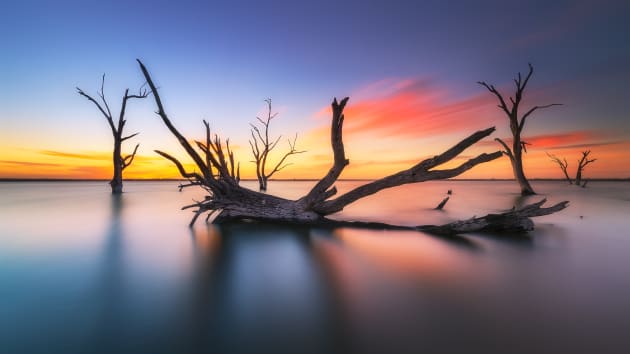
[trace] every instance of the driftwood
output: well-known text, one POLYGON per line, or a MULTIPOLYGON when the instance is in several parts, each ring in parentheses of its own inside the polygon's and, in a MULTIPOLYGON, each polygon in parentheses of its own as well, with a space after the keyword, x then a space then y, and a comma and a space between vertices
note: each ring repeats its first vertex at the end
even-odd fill
POLYGON ((541 201, 527 205, 519 209, 514 208, 511 210, 497 214, 490 214, 480 217, 474 217, 467 220, 457 221, 438 226, 430 225, 417 226, 415 229, 441 235, 450 235, 473 232, 492 232, 515 233, 522 233, 534 230, 534 222, 529 218, 552 214, 565 208, 569 205, 567 200, 546 208, 540 207, 546 202, 546 198, 541 201))
MULTIPOLYGON (((213 223, 221 223, 239 221, 254 221, 323 226, 328 225, 367 227, 369 225, 394 229, 409 229, 401 226, 376 223, 357 223, 338 221, 327 218, 327 216, 343 210, 345 206, 384 189, 407 184, 455 177, 479 164, 499 158, 503 154, 499 151, 487 154, 483 153, 453 168, 437 169, 437 167, 455 158, 467 148, 491 134, 495 129, 494 127, 479 131, 467 137, 443 153, 422 161, 406 170, 401 171, 358 187, 336 197, 337 191, 334 184, 349 161, 346 157, 342 137, 344 117, 343 111, 348 101, 347 97, 338 102, 335 98, 332 103, 331 142, 333 153, 333 164, 328 173, 317 182, 307 194, 295 201, 254 191, 240 186, 238 182, 238 175, 234 173, 234 161, 229 149, 224 149, 220 140, 216 135, 214 141, 210 140, 208 124, 204 122, 206 126, 206 143, 197 142, 198 152, 174 126, 167 115, 158 91, 146 67, 138 60, 140 67, 153 94, 157 107, 157 114, 194 162, 199 172, 188 172, 177 159, 166 153, 157 151, 161 155, 174 163, 181 175, 189 180, 189 185, 200 186, 209 193, 204 199, 183 207, 183 209, 194 209, 194 215, 191 221, 190 227, 202 213, 208 213, 207 220, 214 214, 213 223), (226 158, 226 150, 230 158, 226 158)), ((429 229, 436 226, 424 226, 413 229, 438 233, 441 229, 429 229)), ((452 225, 450 229, 456 231, 461 229, 452 225)))
POLYGON ((520 116, 519 107, 522 102, 523 94, 528 83, 533 73, 533 66, 529 64, 529 71, 523 80, 520 71, 514 82, 516 86, 514 96, 508 98, 511 104, 509 108, 503 95, 494 86, 482 81, 477 83, 483 86, 491 93, 496 96, 499 102, 498 107, 505 113, 509 120, 510 129, 512 134, 512 147, 510 148, 506 142, 499 138, 494 138, 504 149, 503 153, 510 159, 516 181, 519 183, 522 195, 533 195, 535 193, 524 173, 522 159, 523 152, 527 153, 526 146, 530 144, 522 140, 521 135, 527 119, 533 113, 538 110, 560 105, 555 103, 539 106, 534 106, 520 116))
POLYGON ((435 209, 436 210, 442 210, 443 208, 449 200, 450 198, 451 197, 447 197, 443 199, 438 205, 435 209))

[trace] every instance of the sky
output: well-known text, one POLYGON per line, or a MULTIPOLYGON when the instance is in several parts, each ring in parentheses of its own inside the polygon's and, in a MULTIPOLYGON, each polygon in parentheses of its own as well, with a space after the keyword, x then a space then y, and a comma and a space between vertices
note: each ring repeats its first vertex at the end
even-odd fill
MULTIPOLYGON (((214 132, 231 139, 245 179, 255 177, 249 146, 249 124, 265 113, 265 99, 271 98, 277 117, 271 123, 272 136, 283 136, 276 152, 280 154, 289 146, 284 140, 297 134, 297 148, 308 152, 291 157, 292 165, 278 173, 275 178, 320 178, 332 164, 329 131, 331 100, 349 96, 343 137, 350 163, 341 178, 377 178, 409 167, 423 159, 440 153, 475 131, 496 126, 494 135, 465 151, 455 164, 482 152, 492 152, 501 149, 493 138, 510 138, 508 120, 497 107, 495 98, 476 82, 487 81, 509 96, 513 88, 512 79, 531 62, 535 70, 525 93, 524 107, 554 103, 564 104, 538 112, 528 120, 522 136, 531 144, 523 161, 528 178, 563 178, 560 170, 545 153, 550 153, 569 160, 569 173, 573 174, 582 150, 592 150, 591 156, 598 159, 584 171, 587 178, 630 178, 630 68, 630 22, 630 4, 626 1, 231 1, 62 1, 1 1, 0 7, 0 178, 111 178, 112 135, 105 119, 91 103, 76 93, 76 86, 95 96, 105 72, 105 94, 113 111, 118 111, 125 87, 135 93, 144 81, 135 59, 141 59, 152 74, 171 120, 189 139, 203 138, 203 118, 209 121, 214 132)), ((189 161, 155 113, 155 102, 149 98, 128 103, 126 133, 141 133, 122 147, 128 153, 140 142, 137 158, 125 172, 127 178, 178 178, 177 170, 153 151, 157 148, 189 161)), ((509 178, 513 175, 507 157, 468 170, 462 178, 509 178)))

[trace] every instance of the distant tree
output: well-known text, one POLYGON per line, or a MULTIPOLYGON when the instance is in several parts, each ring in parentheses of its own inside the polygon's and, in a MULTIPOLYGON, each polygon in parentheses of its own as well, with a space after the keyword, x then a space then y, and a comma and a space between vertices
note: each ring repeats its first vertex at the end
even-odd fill
POLYGON ((564 157, 561 161, 561 159, 554 155, 547 153, 551 160, 557 164, 560 168, 569 184, 573 184, 572 180, 569 176, 567 172, 568 162, 564 157))
POLYGON ((117 122, 115 123, 112 113, 104 94, 104 90, 105 74, 103 74, 100 89, 97 93, 99 101, 86 93, 78 87, 76 88, 78 93, 86 98, 94 104, 106 119, 110 127, 114 139, 113 160, 113 176, 110 183, 112 194, 121 194, 123 190, 123 170, 127 168, 133 161, 139 146, 139 144, 136 145, 133 151, 130 155, 123 156, 121 147, 123 142, 139 134, 135 133, 127 136, 123 136, 123 130, 126 122, 125 115, 127 103, 128 100, 134 98, 140 99, 148 96, 150 92, 141 87, 137 95, 129 94, 129 89, 126 89, 123 97, 117 122))
POLYGON ((297 133, 293 140, 288 139, 289 149, 278 161, 268 173, 269 155, 279 142, 282 136, 278 136, 274 141, 270 140, 269 133, 269 127, 272 119, 274 119, 279 113, 272 113, 272 103, 271 99, 267 99, 266 101, 268 110, 265 118, 256 117, 259 123, 259 126, 250 123, 251 128, 250 132, 252 137, 249 142, 254 159, 252 162, 256 164, 256 173, 260 191, 266 191, 269 179, 277 172, 292 164, 290 163, 285 163, 286 159, 292 155, 302 153, 306 151, 298 151, 296 147, 297 133))
MULTIPOLYGON (((586 187, 586 182, 582 183, 582 173, 585 167, 589 164, 596 161, 598 159, 587 159, 591 152, 590 150, 582 152, 582 158, 578 161, 578 165, 576 173, 575 184, 579 186, 586 187)), ((547 154, 551 159, 554 162, 559 165, 569 184, 573 184, 573 182, 569 176, 567 170, 568 166, 568 162, 565 157, 562 160, 554 155, 547 153, 547 154)))
POLYGON ((522 102, 523 94, 529 80, 533 73, 533 66, 528 64, 530 70, 523 81, 520 71, 514 81, 516 87, 514 96, 508 97, 511 104, 509 108, 503 95, 492 85, 490 85, 483 81, 477 82, 483 86, 496 96, 499 101, 498 107, 508 116, 512 137, 512 149, 499 137, 494 139, 502 145, 504 149, 503 153, 509 157, 515 178, 520 186, 522 195, 533 195, 535 193, 524 173, 522 159, 523 152, 526 152, 526 143, 522 140, 521 135, 527 118, 534 112, 539 109, 548 108, 553 106, 562 105, 556 103, 540 106, 534 106, 523 114, 519 116, 519 109, 522 102))
MULTIPOLYGON (((578 162, 578 167, 577 169, 575 181, 576 185, 581 185, 582 177, 582 173, 585 167, 589 164, 596 161, 596 159, 588 159, 588 157, 591 152, 592 151, 588 150, 582 152, 582 157, 578 162)), ((586 186, 586 182, 582 185, 582 186, 586 186)))

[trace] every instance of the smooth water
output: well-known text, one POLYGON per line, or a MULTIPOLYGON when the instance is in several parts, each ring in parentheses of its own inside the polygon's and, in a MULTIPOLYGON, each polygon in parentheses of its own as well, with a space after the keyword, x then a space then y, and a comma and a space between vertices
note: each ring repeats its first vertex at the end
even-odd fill
MULTIPOLYGON (((217 226, 203 224, 202 217, 193 230, 186 227, 192 214, 179 208, 202 195, 198 190, 177 191, 177 182, 126 182, 126 192, 120 199, 110 196, 107 184, 102 182, 0 183, 0 353, 369 353, 627 353, 630 342, 630 184, 626 182, 591 182, 586 190, 559 182, 534 182, 533 187, 552 202, 571 200, 569 208, 559 213, 534 219, 537 229, 528 237, 505 237, 475 234, 445 239, 417 232, 372 231, 349 229, 334 230, 249 224, 217 226)), ((517 195, 514 182, 441 181, 410 185, 385 191, 354 204, 336 217, 413 225, 440 223, 501 210, 542 198, 538 195, 525 200, 517 195), (444 211, 432 211, 450 188, 454 192, 444 211)), ((313 182, 275 182, 271 182, 269 192, 295 198, 304 193, 313 182)), ((340 193, 361 182, 339 182, 340 193)))

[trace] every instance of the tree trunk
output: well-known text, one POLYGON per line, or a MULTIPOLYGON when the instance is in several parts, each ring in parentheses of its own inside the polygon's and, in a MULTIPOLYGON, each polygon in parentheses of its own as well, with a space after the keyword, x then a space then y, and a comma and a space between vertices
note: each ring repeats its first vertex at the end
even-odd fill
POLYGON ((123 190, 122 169, 123 163, 121 155, 121 141, 119 138, 115 138, 113 156, 113 176, 110 182, 111 189, 113 194, 122 194, 123 190))
POLYGON ((575 184, 579 186, 581 184, 582 178, 582 171, 579 167, 576 173, 575 184))
POLYGON ((513 172, 516 179, 519 184, 521 191, 521 195, 525 196, 530 195, 534 195, 536 194, 530 184, 526 177, 523 169, 522 156, 521 152, 517 150, 514 160, 510 161, 512 162, 513 172))

